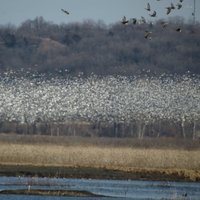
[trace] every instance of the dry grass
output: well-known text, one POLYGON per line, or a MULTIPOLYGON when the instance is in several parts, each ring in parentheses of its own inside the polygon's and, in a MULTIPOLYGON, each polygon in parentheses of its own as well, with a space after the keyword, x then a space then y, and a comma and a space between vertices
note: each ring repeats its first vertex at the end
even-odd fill
POLYGON ((169 169, 167 168, 189 169, 196 170, 200 169, 200 150, 187 151, 187 150, 145 149, 137 149, 126 147, 118 147, 120 148, 112 147, 78 146, 65 146, 42 144, 7 144, 1 143, 0 148, 0 163, 27 164, 41 165, 64 166, 83 166, 106 167, 119 167, 156 168, 169 169))
POLYGON ((23 165, 48 166, 61 166, 84 167, 88 167, 112 169, 118 169, 124 171, 129 171, 137 168, 139 173, 140 169, 158 170, 163 171, 163 173, 185 173, 185 171, 189 172, 184 176, 191 176, 194 171, 200 178, 200 149, 195 149, 191 150, 180 148, 175 149, 175 148, 170 149, 154 147, 145 148, 139 147, 136 148, 128 146, 104 145, 95 145, 95 143, 89 143, 85 144, 80 142, 73 145, 66 144, 55 142, 38 142, 12 142, 5 141, 0 141, 0 164, 23 165), (169 171, 173 169, 173 172, 169 171))

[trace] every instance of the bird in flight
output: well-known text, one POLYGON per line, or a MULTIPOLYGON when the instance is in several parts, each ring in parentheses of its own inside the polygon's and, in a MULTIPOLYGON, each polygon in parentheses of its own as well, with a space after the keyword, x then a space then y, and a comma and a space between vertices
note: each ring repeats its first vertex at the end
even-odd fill
POLYGON ((136 24, 137 23, 137 19, 135 18, 133 18, 131 19, 133 24, 136 24))
POLYGON ((155 17, 156 15, 156 11, 155 11, 151 14, 150 15, 151 17, 155 17))
POLYGON ((177 32, 181 32, 182 31, 180 27, 176 29, 177 32))
POLYGON ((61 11, 68 15, 69 15, 69 12, 67 10, 61 9, 61 11))
POLYGON ((145 31, 145 37, 144 35, 145 39, 147 39, 151 40, 152 39, 151 36, 152 32, 148 31, 145 31))
POLYGON ((146 20, 142 15, 141 18, 140 22, 143 24, 147 23, 146 22, 146 20))
POLYGON ((171 9, 175 9, 175 7, 173 3, 171 3, 171 9))
POLYGON ((149 11, 151 10, 150 5, 151 4, 147 3, 147 7, 145 8, 148 12, 149 11))
POLYGON ((171 7, 166 7, 167 11, 166 14, 168 15, 171 11, 171 7))
POLYGON ((182 8, 182 4, 179 3, 175 6, 177 6, 177 9, 181 9, 182 8))
POLYGON ((125 25, 126 24, 129 22, 126 18, 125 16, 124 16, 121 22, 121 23, 125 25))

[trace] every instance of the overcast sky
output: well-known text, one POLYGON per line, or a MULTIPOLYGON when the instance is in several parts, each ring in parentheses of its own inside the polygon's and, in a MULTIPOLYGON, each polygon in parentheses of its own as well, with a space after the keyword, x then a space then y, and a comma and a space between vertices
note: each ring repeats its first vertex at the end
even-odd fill
MULTIPOLYGON (((151 20, 153 20, 145 9, 147 2, 151 3, 152 10, 157 10, 157 16, 155 19, 167 18, 171 16, 183 16, 187 21, 192 18, 193 8, 193 4, 194 0, 184 0, 182 9, 173 11, 168 17, 166 14, 166 6, 170 5, 172 1, 176 5, 179 0, 159 0, 161 1, 153 0, 0 0, 0 25, 10 24, 19 25, 23 22, 28 19, 34 19, 39 16, 42 16, 45 20, 53 22, 58 24, 62 23, 77 22, 81 22, 85 20, 91 19, 95 21, 102 20, 107 24, 111 24, 120 21, 124 15, 128 18, 133 18, 131 17, 139 18, 142 16, 151 20), (60 9, 62 8, 68 10, 70 13, 70 15, 65 15, 60 9)), ((200 0, 196 0, 196 19, 200 22, 200 0)))

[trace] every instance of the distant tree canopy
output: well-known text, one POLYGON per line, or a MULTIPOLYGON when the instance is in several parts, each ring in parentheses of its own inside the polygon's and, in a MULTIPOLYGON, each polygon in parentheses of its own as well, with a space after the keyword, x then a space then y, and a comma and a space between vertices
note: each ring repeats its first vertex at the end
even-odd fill
POLYGON ((140 74, 147 70, 152 75, 159 75, 163 73, 178 74, 183 74, 189 71, 195 74, 200 74, 200 58, 199 54, 200 50, 200 24, 198 23, 195 25, 185 23, 177 17, 170 20, 168 26, 164 28, 161 25, 161 20, 153 24, 149 23, 141 24, 132 24, 124 25, 120 23, 116 23, 112 25, 105 25, 102 21, 96 22, 89 20, 82 23, 73 23, 57 25, 46 21, 41 17, 35 18, 37 19, 24 21, 18 28, 11 25, 0 26, 0 72, 10 69, 25 69, 36 71, 40 73, 55 73, 77 75, 82 72, 86 76, 91 74, 104 75, 123 75, 127 76, 140 74), (149 40, 144 37, 146 29, 152 32, 152 40, 149 40), (177 32, 176 28, 181 26, 183 32, 177 32))

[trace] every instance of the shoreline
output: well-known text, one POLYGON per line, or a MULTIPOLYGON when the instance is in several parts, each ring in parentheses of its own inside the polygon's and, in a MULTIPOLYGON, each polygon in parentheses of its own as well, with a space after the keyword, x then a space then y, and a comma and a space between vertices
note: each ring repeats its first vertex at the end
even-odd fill
POLYGON ((18 177, 22 176, 29 177, 39 177, 62 178, 75 178, 98 179, 122 180, 139 180, 162 181, 181 181, 200 182, 200 170, 173 169, 162 169, 140 168, 128 168, 100 167, 78 166, 42 166, 32 165, 4 164, 0 164, 0 176, 11 176, 18 177))
POLYGON ((21 189, 23 190, 4 190, 0 191, 0 194, 19 195, 31 195, 48 196, 58 196, 75 197, 106 197, 102 195, 99 195, 86 191, 67 190, 25 190, 21 189))

